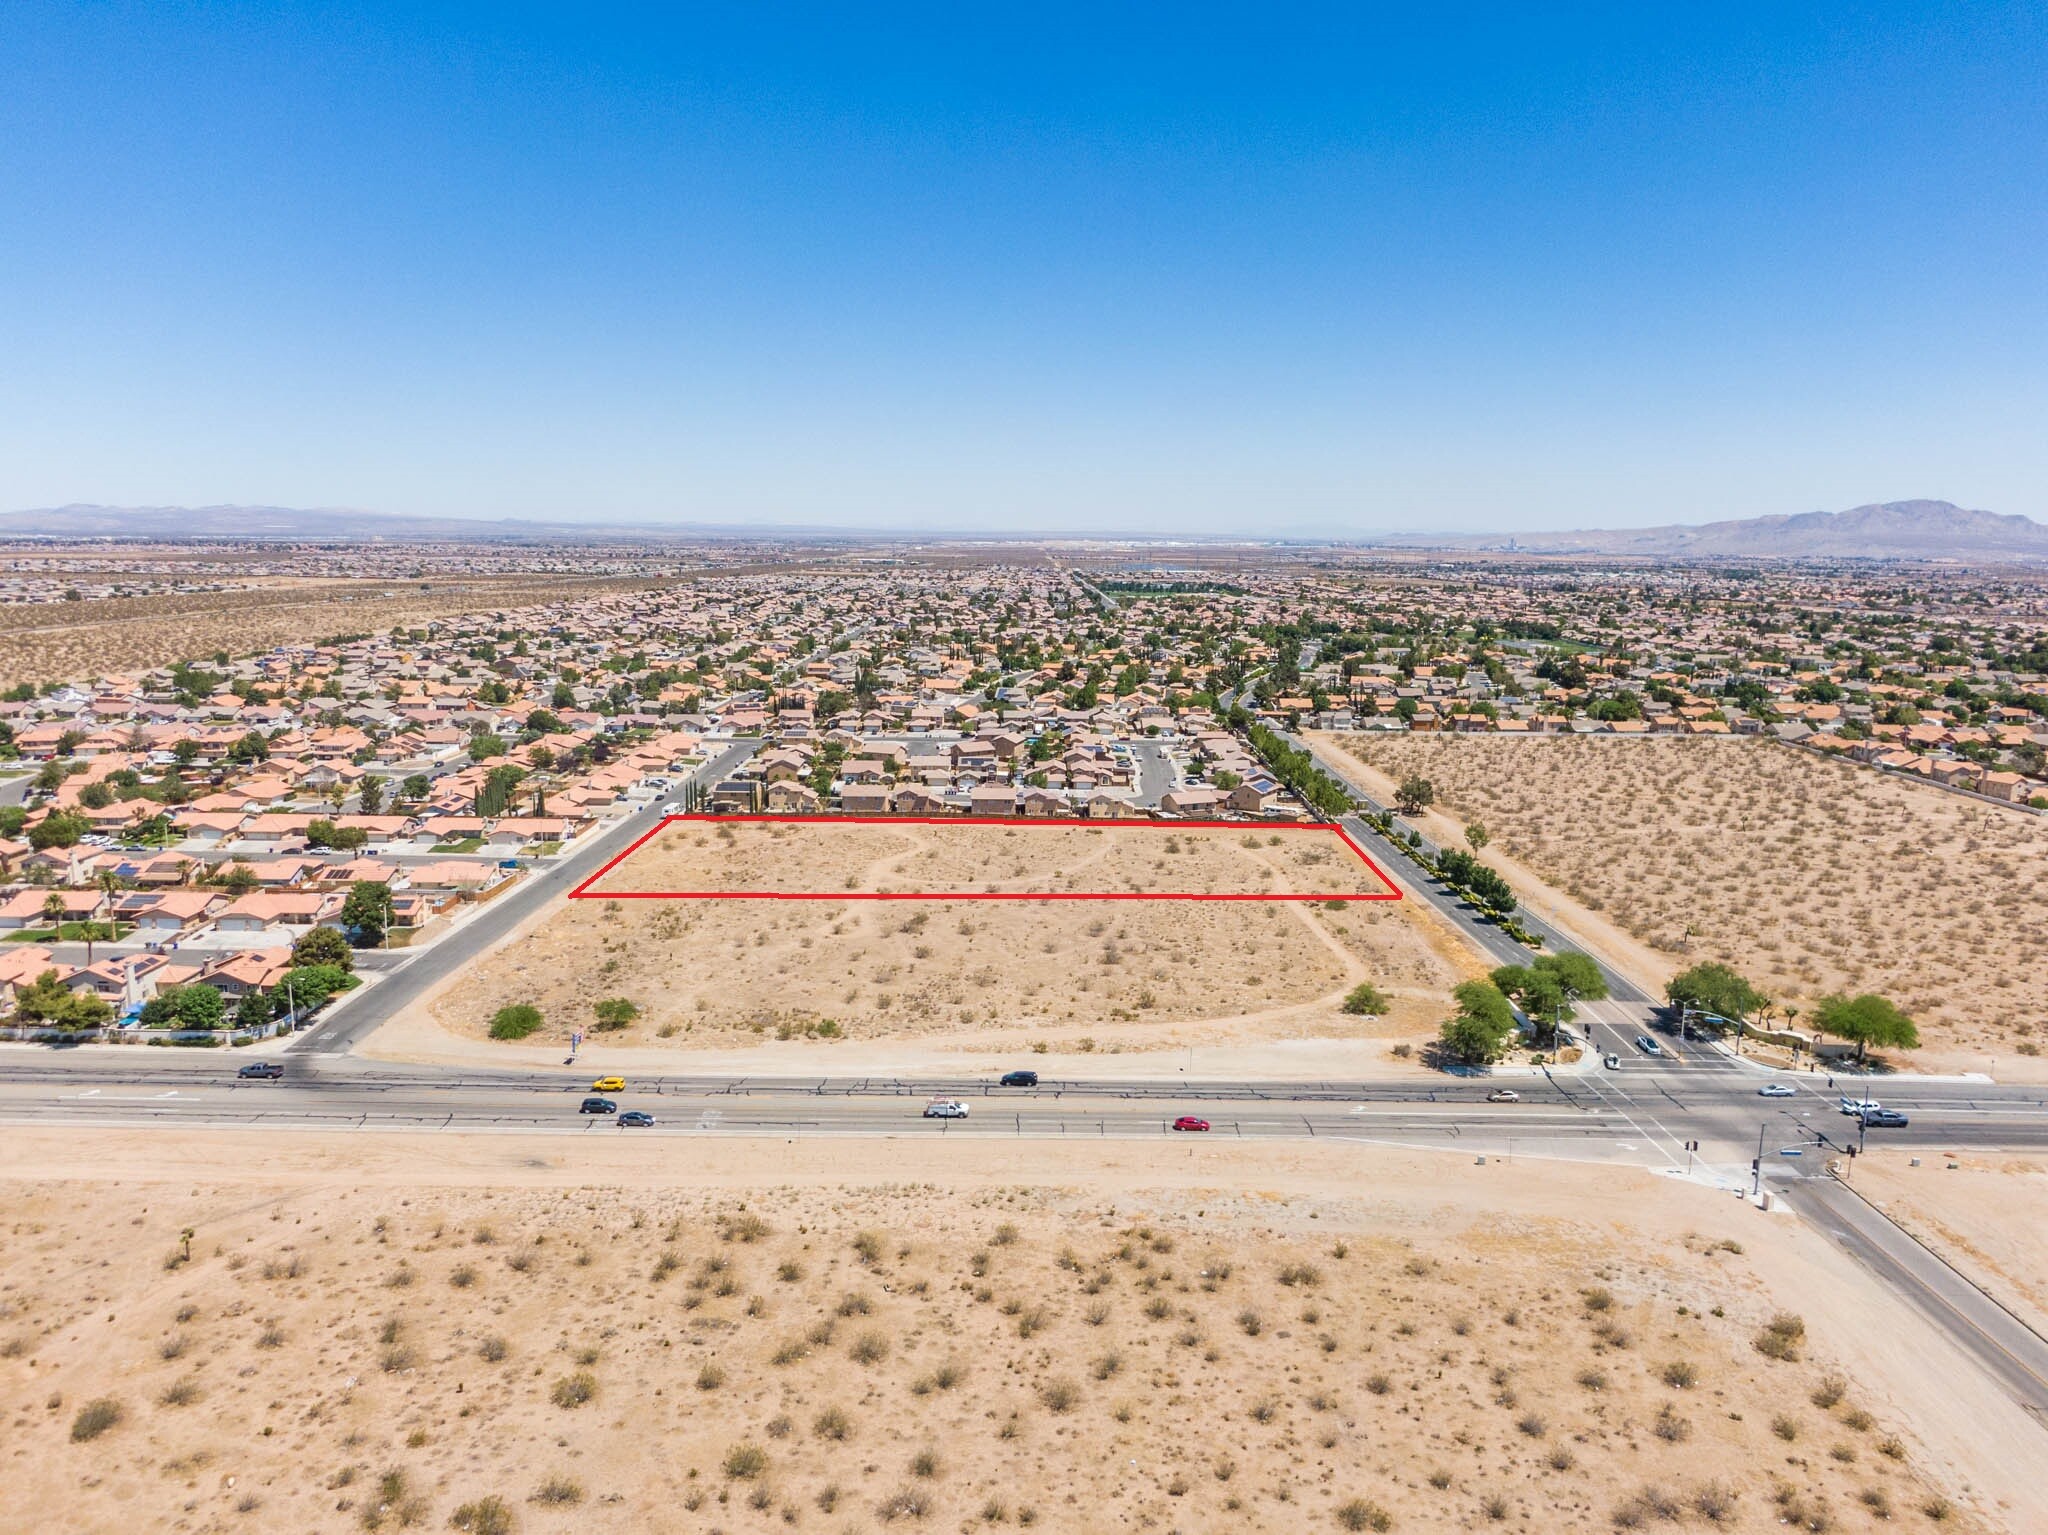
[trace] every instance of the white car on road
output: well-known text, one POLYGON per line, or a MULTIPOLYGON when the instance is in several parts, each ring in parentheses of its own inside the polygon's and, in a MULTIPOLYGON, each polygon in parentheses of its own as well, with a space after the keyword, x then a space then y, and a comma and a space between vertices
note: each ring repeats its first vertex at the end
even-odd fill
POLYGON ((1769 1082, 1758 1089, 1759 1096, 1774 1098, 1786 1098, 1796 1096, 1797 1089, 1790 1084, 1781 1082, 1769 1082))
POLYGON ((1634 1041, 1637 1048, 1645 1054, 1653 1056, 1660 1056, 1664 1053, 1657 1041, 1646 1034, 1639 1034, 1634 1041))
POLYGON ((923 1110, 923 1117, 928 1118, 953 1119, 964 1119, 969 1117, 969 1106, 960 1100, 950 1099, 937 1099, 928 1103, 923 1110))
POLYGON ((1853 1098, 1845 1095, 1839 1099, 1840 1113, 1853 1117, 1861 1117, 1867 1114, 1875 1113, 1882 1110, 1883 1106, 1878 1100, 1853 1098))

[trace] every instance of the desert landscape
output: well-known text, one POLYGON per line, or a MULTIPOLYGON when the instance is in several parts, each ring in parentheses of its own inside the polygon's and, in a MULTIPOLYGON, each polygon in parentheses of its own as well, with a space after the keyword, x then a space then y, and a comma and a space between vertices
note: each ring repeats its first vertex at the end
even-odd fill
POLYGON ((1381 791, 1411 773, 1429 778, 1437 795, 1430 834, 1462 847, 1462 822, 1481 822, 1494 839, 1485 856, 1514 878, 1524 871, 1638 942, 1667 975, 1702 959, 1730 962, 1782 1005, 1803 1006, 1830 992, 1880 991, 1916 1017, 1928 1050, 2037 1050, 2048 998, 2048 822, 1770 743, 1737 740, 1342 734, 1316 740, 1372 772, 1381 791))
POLYGON ((238 590, 206 591, 48 605, 0 606, 0 686, 56 682, 126 670, 142 670, 227 652, 235 656, 290 642, 304 642, 452 616, 572 600, 649 586, 646 580, 501 574, 487 577, 365 580, 290 578, 263 580, 238 590))
POLYGON ((1303 831, 880 824, 718 824, 678 821, 594 884, 591 897, 564 903, 515 940, 481 956, 433 1001, 433 1014, 448 1030, 481 1039, 499 1008, 523 1003, 541 1009, 547 1043, 593 1027, 594 1002, 623 996, 638 1012, 608 1043, 728 1046, 761 1037, 875 1040, 1003 1030, 1046 1041, 1085 1037, 1111 1047, 1169 1048, 1228 1029, 1232 1033, 1421 1035, 1442 1020, 1451 986, 1477 971, 1477 962, 1434 916, 1411 902, 636 900, 606 894, 629 890, 1139 889, 1361 893, 1386 889, 1348 848, 1327 835, 1303 831), (1347 993, 1368 980, 1389 999, 1384 1015, 1369 1019, 1341 1011, 1347 993))
POLYGON ((0 1397, 15 1467, 8 1517, 23 1529, 569 1530, 597 1519, 626 1529, 1331 1530, 1978 1527, 1960 1469, 1924 1446, 1912 1421, 1774 1291, 1773 1254, 1795 1234, 1669 1181, 1576 1169, 1476 1169, 1463 1159, 1326 1149, 1120 1147, 1081 1166, 1065 1148, 892 1148, 886 1171, 852 1172, 841 1149, 701 1141, 674 1151, 592 1142, 294 1136, 266 1137, 264 1166, 233 1174, 247 1137, 202 1135, 168 1153, 143 1135, 100 1137, 85 1164, 43 1132, 11 1137, 0 1289, 0 1397))

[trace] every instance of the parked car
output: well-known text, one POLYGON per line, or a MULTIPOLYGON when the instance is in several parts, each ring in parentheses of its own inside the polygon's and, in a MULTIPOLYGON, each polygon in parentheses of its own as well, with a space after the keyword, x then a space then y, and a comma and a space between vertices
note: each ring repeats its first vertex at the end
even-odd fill
POLYGON ((953 1099, 937 1099, 928 1103, 923 1110, 923 1118, 956 1119, 964 1119, 969 1117, 969 1107, 966 1103, 953 1099))
POLYGON ((1909 1117, 1903 1112, 1876 1107, 1868 1110, 1860 1116, 1860 1122, 1866 1128, 1901 1128, 1909 1125, 1909 1117))
POLYGON ((602 1097, 584 1097, 578 1111, 583 1114, 614 1114, 619 1110, 615 1101, 602 1097))
POLYGON ((1502 1088, 1494 1090, 1487 1095, 1487 1101, 1491 1103, 1516 1103, 1520 1101, 1519 1093, 1515 1090, 1502 1088))
POLYGON ((651 1113, 639 1110, 633 1110, 619 1114, 617 1122, 621 1128, 642 1128, 653 1127, 656 1123, 655 1118, 651 1113))
POLYGON ((1796 1096, 1797 1089, 1789 1083, 1779 1082, 1771 1082, 1765 1084, 1758 1089, 1759 1096, 1774 1098, 1786 1098, 1796 1096))
POLYGON ((599 1093, 623 1091, 627 1085, 621 1076, 611 1075, 602 1077, 592 1083, 591 1091, 599 1093))
POLYGON ((1036 1087, 1039 1083, 1039 1075, 1035 1071, 1025 1070, 1016 1070, 1004 1074, 999 1081, 999 1085, 1006 1087, 1036 1087))
POLYGON ((1852 1117, 1861 1117, 1870 1113, 1882 1110, 1883 1106, 1878 1100, 1856 1098, 1845 1095, 1839 1099, 1839 1110, 1842 1114, 1852 1117))
POLYGON ((1177 1118, 1172 1124, 1172 1130, 1179 1132, 1208 1132, 1211 1128, 1210 1121, 1195 1116, 1185 1115, 1177 1118))
POLYGON ((243 1065, 238 1069, 237 1077, 243 1079, 264 1079, 271 1080, 280 1079, 285 1076, 285 1069, 282 1064, 270 1061, 258 1061, 243 1065))
POLYGON ((1659 1056, 1663 1054, 1660 1044, 1653 1038, 1646 1034, 1639 1034, 1635 1039, 1634 1043, 1639 1050, 1645 1054, 1653 1056, 1659 1056))

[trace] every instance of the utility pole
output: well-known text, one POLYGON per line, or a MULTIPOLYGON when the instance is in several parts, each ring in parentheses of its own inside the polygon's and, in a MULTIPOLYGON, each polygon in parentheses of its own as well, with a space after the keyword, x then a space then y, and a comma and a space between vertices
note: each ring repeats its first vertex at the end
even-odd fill
POLYGON ((1767 1122, 1760 1122, 1756 1156, 1753 1160, 1753 1197, 1761 1199, 1761 1161, 1767 1122))

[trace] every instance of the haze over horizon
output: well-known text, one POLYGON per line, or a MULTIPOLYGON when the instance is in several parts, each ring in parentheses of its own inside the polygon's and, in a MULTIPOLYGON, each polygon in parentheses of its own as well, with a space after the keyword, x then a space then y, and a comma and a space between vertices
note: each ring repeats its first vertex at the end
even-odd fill
POLYGON ((1248 17, 1219 9, 1047 10, 1000 18, 929 9, 847 17, 792 7, 659 18, 536 11, 28 4, 0 12, 0 451, 0 509, 71 504, 353 506, 398 515, 581 521, 1347 536, 1407 530, 1509 532, 1701 522, 1931 496, 2048 521, 2048 297, 2038 279, 2048 223, 2048 22, 2036 6, 1872 7, 1843 22, 1758 6, 1679 14, 1248 17))

